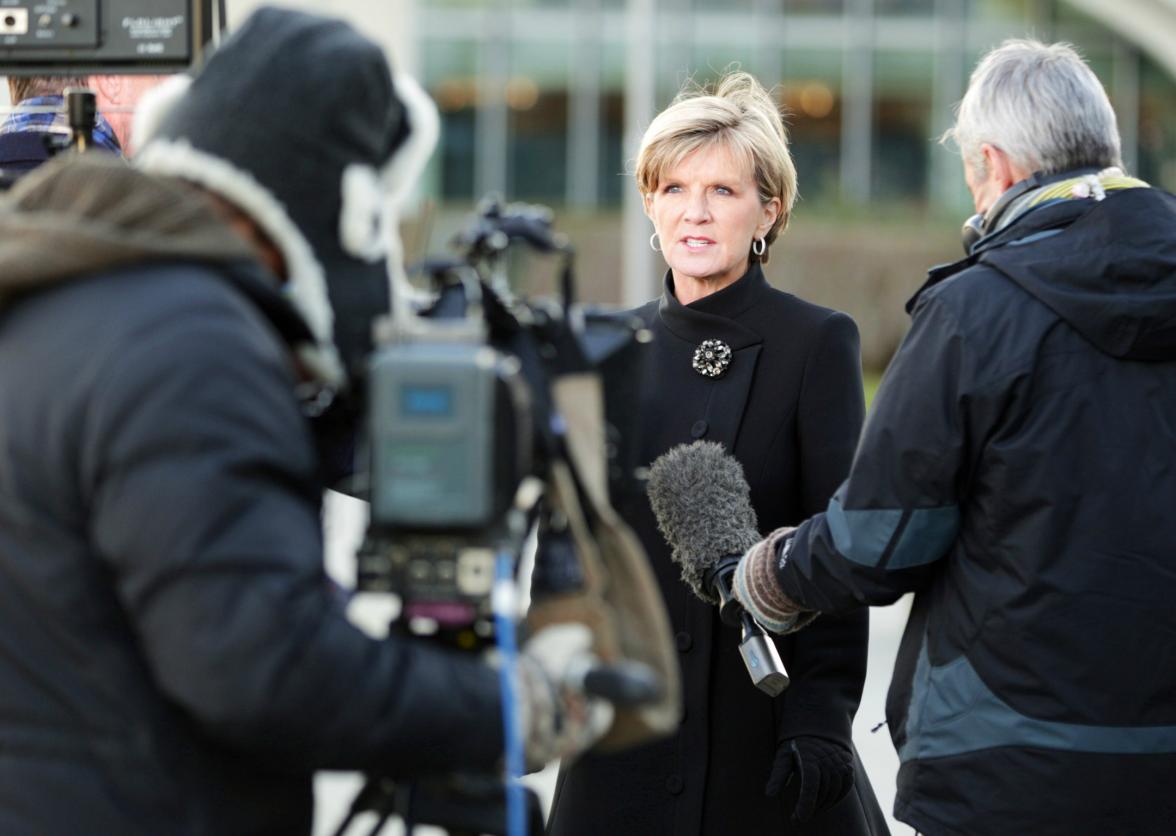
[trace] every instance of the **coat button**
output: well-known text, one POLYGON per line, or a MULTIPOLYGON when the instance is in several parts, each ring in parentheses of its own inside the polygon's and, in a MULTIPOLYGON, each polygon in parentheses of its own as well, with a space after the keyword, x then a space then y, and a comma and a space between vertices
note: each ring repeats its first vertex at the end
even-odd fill
POLYGON ((684 780, 678 775, 671 775, 666 780, 665 784, 666 788, 671 794, 676 795, 681 794, 684 788, 684 780))
POLYGON ((702 438, 707 432, 709 428, 708 423, 704 420, 698 420, 691 426, 691 436, 696 439, 702 438))
POLYGON ((675 639, 677 647, 683 653, 687 652, 693 647, 693 640, 691 635, 686 632, 680 632, 676 634, 675 639))

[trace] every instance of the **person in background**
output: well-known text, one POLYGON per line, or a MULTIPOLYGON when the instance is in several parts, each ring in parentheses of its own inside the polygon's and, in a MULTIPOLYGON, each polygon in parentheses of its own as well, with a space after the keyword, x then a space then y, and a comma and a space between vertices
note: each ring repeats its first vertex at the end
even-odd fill
MULTIPOLYGON (((70 87, 87 87, 86 77, 10 76, 7 81, 13 108, 0 124, 0 171, 24 173, 44 163, 52 155, 45 138, 52 137, 68 140, 70 132, 64 108, 63 89, 70 87)), ((122 154, 122 144, 108 121, 100 112, 96 118, 93 138, 95 147, 118 154, 122 154)))
POLYGON ((169 76, 151 75, 95 75, 89 77, 89 85, 96 95, 97 106, 127 156, 132 156, 135 151, 132 127, 135 109, 143 96, 166 80, 169 76))
MULTIPOLYGON (((750 480, 752 502, 763 530, 797 522, 821 508, 847 473, 864 414, 858 331, 851 318, 771 288, 762 270, 789 218, 796 195, 796 176, 779 111, 768 93, 747 73, 723 77, 711 91, 688 88, 648 126, 637 157, 636 182, 655 231, 650 243, 667 262, 663 295, 635 312, 655 335, 640 404, 642 460, 650 462, 674 445, 700 438, 721 442, 743 463, 750 480)), ((793 683, 775 699, 754 688, 738 650, 740 632, 720 622, 717 609, 696 599, 681 579, 644 495, 618 499, 618 508, 636 530, 651 560, 678 640, 685 716, 676 736, 620 755, 590 756, 560 770, 550 823, 551 836, 718 836, 722 834, 822 834, 842 836, 887 833, 886 823, 852 742, 851 727, 865 677, 868 630, 867 610, 829 618, 777 646, 793 683)))

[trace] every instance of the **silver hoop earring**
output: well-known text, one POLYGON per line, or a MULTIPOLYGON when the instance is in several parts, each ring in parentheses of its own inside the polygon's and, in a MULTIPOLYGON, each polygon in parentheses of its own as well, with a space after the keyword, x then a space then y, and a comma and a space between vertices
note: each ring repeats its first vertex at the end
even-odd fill
POLYGON ((661 248, 655 243, 658 235, 655 231, 650 237, 649 241, 649 245, 654 252, 661 252, 661 248))
POLYGON ((753 239, 752 248, 752 252, 758 257, 762 256, 765 252, 767 247, 765 238, 762 237, 758 239, 753 239))

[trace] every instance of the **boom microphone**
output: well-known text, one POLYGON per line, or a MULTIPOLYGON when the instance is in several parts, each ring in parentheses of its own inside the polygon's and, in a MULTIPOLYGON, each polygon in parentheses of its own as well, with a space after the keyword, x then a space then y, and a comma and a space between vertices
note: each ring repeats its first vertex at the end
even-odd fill
POLYGON ((656 460, 651 467, 647 491, 660 530, 672 549, 671 560, 680 567, 683 581, 704 601, 718 605, 723 622, 742 628, 740 651, 755 686, 775 697, 790 683, 775 646, 762 629, 735 599, 731 589, 732 576, 742 554, 761 540, 755 512, 750 503, 750 491, 740 463, 715 442, 700 441, 672 448, 656 460))

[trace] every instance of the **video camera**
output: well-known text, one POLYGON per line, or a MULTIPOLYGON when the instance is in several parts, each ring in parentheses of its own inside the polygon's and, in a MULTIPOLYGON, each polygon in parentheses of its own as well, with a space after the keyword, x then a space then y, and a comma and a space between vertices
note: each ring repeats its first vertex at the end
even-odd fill
POLYGON ((424 263, 437 296, 420 318, 391 320, 381 327, 368 378, 371 520, 368 540, 358 564, 359 589, 397 592, 403 603, 402 616, 411 632, 440 632, 466 648, 489 638, 489 593, 495 555, 505 548, 516 555, 536 523, 544 532, 534 569, 533 593, 537 595, 567 591, 581 582, 574 560, 558 544, 563 526, 543 499, 553 463, 569 461, 565 418, 553 398, 553 383, 570 375, 595 375, 604 383, 604 450, 610 491, 624 490, 634 481, 635 459, 632 404, 647 335, 639 321, 574 305, 573 249, 554 231, 549 209, 487 200, 454 242, 460 257, 424 263), (514 297, 503 274, 507 255, 515 247, 562 258, 560 299, 541 304, 514 297))

